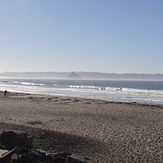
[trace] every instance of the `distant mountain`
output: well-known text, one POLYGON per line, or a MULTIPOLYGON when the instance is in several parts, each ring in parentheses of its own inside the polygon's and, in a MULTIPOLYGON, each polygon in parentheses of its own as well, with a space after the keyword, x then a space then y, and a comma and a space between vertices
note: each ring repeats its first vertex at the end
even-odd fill
POLYGON ((0 73, 0 77, 3 78, 23 78, 46 79, 75 79, 82 80, 80 79, 89 80, 154 80, 163 81, 163 74, 141 74, 127 73, 123 74, 109 73, 91 72, 2 72, 4 73, 0 73))
POLYGON ((48 79, 64 79, 68 76, 70 72, 3 72, 5 73, 0 73, 0 77, 15 78, 37 78, 35 79, 39 78, 40 80, 40 78, 45 79, 43 78, 48 79))
POLYGON ((68 76, 67 78, 70 79, 82 79, 82 77, 78 74, 75 72, 71 72, 68 76))
POLYGON ((81 72, 77 73, 81 76, 83 77, 81 78, 90 79, 96 79, 111 80, 159 80, 163 81, 163 74, 144 74, 128 73, 121 74, 111 73, 107 73, 91 72, 81 72))

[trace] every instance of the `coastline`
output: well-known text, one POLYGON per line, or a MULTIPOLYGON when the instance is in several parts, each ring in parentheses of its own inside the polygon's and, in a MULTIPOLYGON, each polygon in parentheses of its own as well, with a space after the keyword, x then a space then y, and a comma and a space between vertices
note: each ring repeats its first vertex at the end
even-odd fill
POLYGON ((156 105, 132 103, 120 102, 112 102, 100 100, 86 99, 82 98, 44 95, 21 93, 9 92, 5 98, 2 91, 1 93, 0 100, 0 130, 16 130, 29 133, 34 136, 35 140, 34 144, 36 148, 40 148, 49 151, 64 151, 90 157, 92 162, 136 162, 162 162, 162 145, 163 141, 161 133, 163 129, 163 105, 156 105))
POLYGON ((60 96, 68 96, 73 97, 95 99, 111 101, 131 102, 151 104, 158 105, 163 105, 163 84, 162 82, 142 81, 117 81, 109 80, 111 81, 98 80, 94 81, 94 80, 90 81, 84 80, 39 80, 35 79, 31 80, 27 79, 12 79, 7 81, 7 83, 1 83, 1 87, 0 85, 1 90, 7 90, 15 92, 21 92, 35 94, 43 94, 55 96, 57 95, 60 96))

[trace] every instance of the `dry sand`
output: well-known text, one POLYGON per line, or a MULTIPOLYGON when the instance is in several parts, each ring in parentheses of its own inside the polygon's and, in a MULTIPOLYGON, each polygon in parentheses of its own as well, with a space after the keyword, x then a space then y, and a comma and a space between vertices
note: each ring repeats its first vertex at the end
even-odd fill
POLYGON ((64 151, 76 154, 90 158, 92 162, 100 163, 121 162, 146 162, 155 163, 153 162, 162 163, 163 161, 163 106, 147 105, 132 103, 109 102, 105 101, 67 97, 36 95, 16 93, 9 93, 6 98, 1 91, 0 102, 0 130, 15 130, 23 132, 27 132, 34 137, 34 148, 40 148, 47 151, 56 152, 64 151))

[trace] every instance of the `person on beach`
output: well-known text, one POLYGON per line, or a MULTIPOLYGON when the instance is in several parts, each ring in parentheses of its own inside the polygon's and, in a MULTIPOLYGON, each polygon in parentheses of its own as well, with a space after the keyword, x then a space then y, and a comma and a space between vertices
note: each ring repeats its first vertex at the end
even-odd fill
POLYGON ((4 96, 8 95, 7 94, 7 90, 4 91, 4 96))

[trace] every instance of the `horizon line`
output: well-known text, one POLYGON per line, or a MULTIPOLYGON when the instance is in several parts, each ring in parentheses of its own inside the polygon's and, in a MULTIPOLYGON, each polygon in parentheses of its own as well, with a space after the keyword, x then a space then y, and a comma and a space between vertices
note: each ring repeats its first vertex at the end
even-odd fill
POLYGON ((145 73, 141 72, 143 73, 129 72, 118 73, 114 72, 100 72, 94 71, 96 72, 92 71, 21 71, 23 72, 18 71, 10 72, 12 71, 7 71, 5 72, 0 72, 0 74, 7 73, 73 73, 71 72, 80 73, 95 73, 110 74, 120 74, 118 75, 127 74, 132 74, 147 75, 163 75, 163 73, 145 73))

